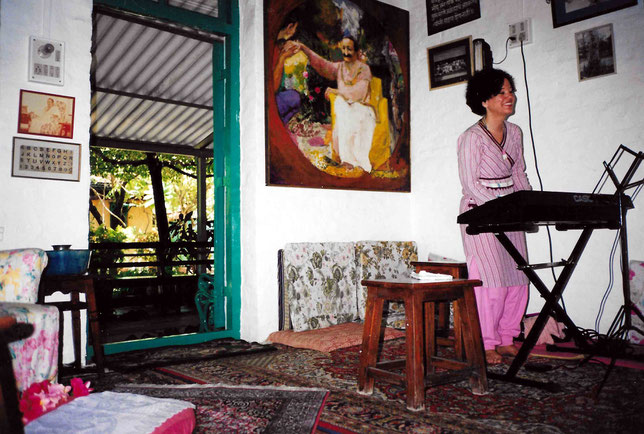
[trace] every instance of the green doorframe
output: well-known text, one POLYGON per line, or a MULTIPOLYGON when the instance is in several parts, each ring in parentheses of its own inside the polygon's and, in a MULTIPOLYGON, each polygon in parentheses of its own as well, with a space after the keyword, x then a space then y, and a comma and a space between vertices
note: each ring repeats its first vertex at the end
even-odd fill
MULTIPOLYGON (((226 330, 149 339, 109 344, 103 346, 106 355, 120 352, 180 344, 198 343, 218 338, 240 338, 241 294, 240 181, 240 130, 239 126, 240 98, 239 76, 240 72, 239 25, 239 9, 238 0, 218 0, 219 18, 212 17, 168 5, 166 0, 95 0, 94 3, 197 28, 224 37, 223 43, 213 43, 213 126, 215 189, 214 248, 216 284, 221 285, 227 298, 227 317, 226 330)), ((94 349, 87 346, 87 352, 90 357, 94 349)))

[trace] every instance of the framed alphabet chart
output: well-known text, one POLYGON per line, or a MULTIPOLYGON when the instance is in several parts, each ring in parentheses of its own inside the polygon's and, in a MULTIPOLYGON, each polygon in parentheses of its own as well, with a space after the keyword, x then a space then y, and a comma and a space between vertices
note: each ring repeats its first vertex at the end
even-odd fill
POLYGON ((29 139, 20 137, 13 138, 12 176, 19 177, 74 181, 79 181, 80 167, 80 144, 29 139))

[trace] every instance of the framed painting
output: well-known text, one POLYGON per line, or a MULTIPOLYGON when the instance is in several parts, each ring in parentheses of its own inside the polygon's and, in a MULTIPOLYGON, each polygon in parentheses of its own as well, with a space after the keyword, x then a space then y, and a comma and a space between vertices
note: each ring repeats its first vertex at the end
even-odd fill
POLYGON ((460 25, 480 18, 481 16, 479 0, 426 0, 428 36, 460 25))
POLYGON ((551 4, 553 27, 555 28, 611 12, 631 6, 637 5, 637 0, 551 0, 551 4))
POLYGON ((472 42, 472 36, 467 37, 432 47, 427 49, 428 57, 428 62, 430 90, 465 82, 473 75, 472 42))
POLYGON ((73 181, 79 181, 80 171, 80 144, 31 139, 19 137, 13 137, 12 176, 17 177, 73 181))
POLYGON ((409 15, 407 11, 373 0, 264 0, 266 159, 266 185, 278 186, 400 192, 409 192, 411 171, 409 130, 410 111, 409 78, 409 15))
POLYGON ((25 90, 21 90, 20 95, 18 133, 39 135, 71 139, 73 136, 74 110, 75 98, 73 97, 45 93, 25 90))
POLYGON ((616 66, 614 44, 613 28, 612 24, 608 24, 575 33, 575 38, 579 79, 581 81, 597 77, 616 73, 616 66))

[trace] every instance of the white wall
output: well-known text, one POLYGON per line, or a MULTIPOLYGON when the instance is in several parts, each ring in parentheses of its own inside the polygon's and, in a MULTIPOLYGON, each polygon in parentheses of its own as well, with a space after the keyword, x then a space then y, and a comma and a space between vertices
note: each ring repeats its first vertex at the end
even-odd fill
MULTIPOLYGON (((456 142, 459 134, 478 119, 464 103, 465 84, 429 91, 426 48, 464 37, 483 38, 490 44, 496 63, 504 58, 508 25, 529 17, 532 21, 534 42, 524 46, 536 152, 544 190, 590 192, 603 171, 602 161, 609 161, 619 144, 623 144, 636 151, 644 150, 642 111, 644 104, 644 61, 641 55, 644 42, 644 12, 641 1, 634 7, 553 29, 549 4, 542 0, 481 0, 481 19, 427 37, 425 0, 410 0, 412 71, 412 130, 411 143, 413 167, 412 200, 413 231, 422 251, 437 250, 448 256, 464 259, 458 228, 455 224, 460 198, 460 186, 457 179, 456 142), (574 33, 609 23, 613 23, 617 74, 578 82, 574 33)), ((594 233, 564 294, 565 304, 572 319, 579 327, 592 328, 605 290, 609 281, 609 256, 615 231, 601 230, 594 233)), ((511 48, 505 61, 496 67, 509 71, 515 78, 518 102, 515 115, 509 119, 523 128, 525 153, 529 179, 535 189, 539 188, 531 145, 522 60, 520 48, 511 48)), ((644 197, 640 197, 628 217, 631 258, 644 259, 644 197)), ((531 263, 549 262, 547 232, 543 229, 527 236, 531 263)), ((552 229, 554 261, 568 257, 580 231, 565 233, 552 229)), ((620 280, 615 285, 603 318, 601 331, 605 332, 623 300, 620 280)), ((533 287, 528 312, 539 312, 543 300, 533 287)), ((553 285, 550 273, 539 273, 547 286, 553 285)), ((615 189, 605 188, 604 193, 612 193, 615 189)), ((619 274, 617 256, 615 272, 619 274)))
MULTIPOLYGON (((242 73, 242 274, 242 338, 260 341, 277 328, 276 252, 287 242, 300 241, 377 239, 408 239, 418 241, 421 259, 431 252, 464 260, 459 230, 456 224, 460 194, 456 158, 456 141, 459 134, 478 119, 464 103, 464 84, 429 92, 426 48, 466 36, 482 37, 491 45, 496 62, 504 57, 508 24, 527 18, 532 18, 534 43, 524 46, 532 107, 533 127, 538 160, 545 190, 590 192, 601 174, 603 160, 609 160, 619 144, 624 144, 637 151, 644 149, 641 111, 644 95, 642 80, 644 64, 640 56, 644 33, 642 5, 555 29, 552 25, 550 6, 545 1, 505 0, 481 0, 482 19, 427 37, 426 0, 392 1, 385 2, 410 11, 412 194, 374 193, 267 187, 264 180, 263 59, 263 17, 261 4, 249 0, 241 2, 241 50, 243 59, 251 59, 242 73), (582 82, 578 82, 574 32, 613 22, 616 44, 617 74, 582 82)), ((566 306, 571 317, 581 327, 592 328, 603 293, 608 283, 608 263, 614 232, 604 230, 595 232, 565 293, 566 306)), ((520 48, 512 48, 505 63, 498 66, 514 75, 518 89, 517 113, 510 119, 524 129, 528 175, 536 189, 538 184, 531 147, 520 48)), ((629 213, 630 256, 644 259, 643 203, 629 213)), ((528 235, 531 262, 549 262, 546 230, 538 233, 528 235)), ((568 256, 580 232, 564 233, 552 231, 555 261, 568 256)), ((605 331, 622 301, 621 284, 618 280, 608 302, 601 328, 605 331)), ((543 301, 533 288, 528 312, 538 312, 543 301)), ((551 287, 551 278, 546 273, 542 279, 551 287)))
MULTIPOLYGON (((91 60, 91 15, 92 3, 88 0, 34 0, 6 1, 1 4, 0 17, 0 226, 3 236, 0 240, 0 250, 29 247, 36 247, 48 250, 54 244, 71 244, 73 248, 87 248, 88 241, 89 141, 90 111, 90 89, 89 72, 91 60), (16 136, 81 144, 80 181, 76 182, 11 177, 12 142, 16 136), (75 105, 73 139, 67 140, 40 136, 17 134, 20 89, 75 97, 75 105), (65 43, 65 74, 63 86, 43 84, 28 81, 28 53, 30 35, 65 43)), ((65 327, 64 362, 73 361, 73 345, 71 339, 71 315, 66 311, 65 327)), ((58 293, 52 298, 59 299, 64 296, 58 293)), ((83 335, 82 351, 84 355, 85 339, 83 335)))
MULTIPOLYGON (((483 37, 490 43, 496 60, 503 58, 507 24, 531 17, 535 42, 525 47, 536 147, 544 188, 557 191, 590 191, 601 174, 603 160, 608 160, 620 142, 638 151, 644 147, 641 112, 644 101, 644 63, 640 55, 644 39, 643 4, 553 30, 549 5, 544 1, 518 0, 481 0, 482 19, 427 37, 425 0, 387 0, 389 4, 410 10, 412 193, 389 193, 274 187, 265 186, 264 171, 263 20, 262 1, 240 0, 241 24, 241 135, 242 339, 262 341, 277 328, 277 250, 287 242, 304 241, 378 239, 406 239, 418 241, 421 259, 433 252, 460 259, 464 258, 456 220, 460 192, 456 163, 456 137, 477 119, 463 103, 464 84, 429 92, 426 48, 466 36, 483 37), (574 32, 613 22, 616 44, 617 74, 582 82, 577 81, 574 32)), ((49 249, 51 244, 70 243, 79 248, 87 244, 89 168, 88 163, 91 0, 4 0, 0 9, 0 225, 5 229, 0 249, 33 246, 49 249), (73 142, 83 145, 80 183, 12 178, 10 161, 12 137, 16 136, 20 88, 73 96, 77 99, 73 142), (27 82, 27 47, 30 34, 66 42, 66 75, 64 88, 27 82)), ((578 326, 592 327, 608 277, 608 258, 614 232, 596 231, 565 294, 567 308, 578 326)), ((510 119, 524 129, 528 174, 534 186, 538 185, 531 151, 520 51, 512 48, 501 68, 513 73, 519 87, 517 113, 510 119)), ((630 257, 644 259, 643 203, 640 197, 629 215, 630 257)), ((529 236, 530 259, 538 262, 547 261, 547 241, 544 230, 529 236)), ((567 257, 578 233, 553 232, 555 258, 567 257)), ((621 302, 621 289, 615 287, 602 323, 604 331, 621 302)), ((534 289, 529 311, 539 310, 540 300, 534 289)))
POLYGON ((4 227, 4 236, 0 243, 0 248, 35 247, 50 249, 52 244, 72 244, 72 248, 86 248, 88 241, 88 213, 89 165, 88 150, 90 118, 90 84, 89 79, 91 36, 91 0, 35 0, 9 1, 4 0, 1 9, 0 36, 1 45, 0 56, 0 227, 4 227), (11 176, 12 140, 17 136, 81 144, 81 166, 79 182, 19 178, 11 176), (20 89, 70 96, 75 98, 75 111, 73 139, 65 140, 40 136, 17 134, 20 89), (64 86, 49 85, 28 81, 28 53, 30 35, 65 42, 65 69, 64 86))
MULTIPOLYGON (((408 211, 411 205, 411 193, 366 192, 266 186, 264 174, 265 163, 263 65, 263 18, 262 2, 246 0, 240 2, 241 16, 241 58, 249 60, 242 63, 241 133, 242 153, 241 169, 242 209, 242 303, 241 335, 243 339, 261 341, 278 328, 277 267, 277 251, 288 242, 321 241, 354 241, 364 239, 413 239, 411 228, 412 217, 408 211)), ((407 5, 405 1, 386 2, 399 7, 407 5)))

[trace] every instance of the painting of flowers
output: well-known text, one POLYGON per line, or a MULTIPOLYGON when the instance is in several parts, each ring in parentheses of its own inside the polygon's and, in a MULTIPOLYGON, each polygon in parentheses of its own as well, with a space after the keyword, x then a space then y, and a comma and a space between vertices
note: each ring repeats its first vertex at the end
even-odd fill
POLYGON ((408 12, 373 0, 265 0, 265 33, 266 153, 266 185, 410 192, 409 125, 409 39, 408 12))

